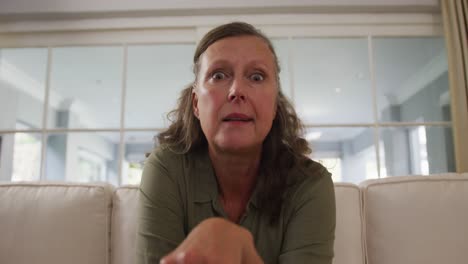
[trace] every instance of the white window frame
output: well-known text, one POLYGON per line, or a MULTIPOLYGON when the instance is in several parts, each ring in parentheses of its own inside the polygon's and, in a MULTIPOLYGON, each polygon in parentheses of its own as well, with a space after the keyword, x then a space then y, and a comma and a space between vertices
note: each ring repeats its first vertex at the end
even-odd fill
MULTIPOLYGON (((71 19, 47 21, 13 22, 0 24, 0 48, 44 47, 48 49, 48 56, 46 86, 46 96, 44 108, 43 128, 36 131, 28 129, 26 132, 42 132, 41 179, 44 179, 45 169, 46 140, 48 133, 87 132, 120 132, 119 178, 121 180, 125 149, 125 132, 136 131, 157 131, 163 129, 156 127, 133 129, 125 128, 125 107, 127 64, 127 47, 131 45, 173 43, 196 43, 208 31, 217 25, 232 21, 245 21, 255 25, 272 38, 285 38, 291 40, 297 37, 366 37, 369 45, 369 63, 373 97, 374 119, 372 123, 358 124, 306 124, 306 127, 369 127, 374 128, 374 133, 377 169, 380 178, 381 160, 379 146, 379 127, 394 126, 448 126, 453 127, 451 122, 396 122, 382 123, 378 121, 376 90, 372 41, 372 37, 406 37, 443 36, 440 14, 431 13, 391 14, 354 14, 277 14, 206 16, 112 18, 94 19, 71 19), (50 78, 52 55, 52 48, 71 46, 110 46, 120 46, 124 47, 124 60, 122 72, 121 121, 120 129, 48 129, 46 125, 49 101, 50 78)), ((0 131, 0 133, 6 133, 25 132, 21 130, 0 131)), ((293 70, 291 58, 288 63, 290 74, 293 70)), ((291 94, 294 95, 294 84, 291 77, 291 94)))

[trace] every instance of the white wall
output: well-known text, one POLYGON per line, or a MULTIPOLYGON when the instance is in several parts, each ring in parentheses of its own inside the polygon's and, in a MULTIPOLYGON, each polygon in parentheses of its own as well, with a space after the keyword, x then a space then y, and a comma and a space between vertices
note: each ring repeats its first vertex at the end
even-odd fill
POLYGON ((325 10, 328 8, 354 8, 359 7, 364 8, 368 7, 403 8, 414 8, 414 7, 438 9, 438 0, 394 0, 390 1, 386 0, 297 0, 293 1, 275 0, 259 0, 255 1, 247 0, 228 1, 204 0, 190 0, 188 1, 178 0, 82 0, 78 1, 72 0, 2 0, 0 3, 0 15, 5 14, 22 14, 45 13, 78 13, 101 12, 121 12, 144 11, 160 11, 167 10, 178 11, 191 9, 196 10, 209 10, 222 9, 226 10, 244 8, 259 8, 259 10, 264 10, 270 8, 281 8, 285 10, 289 8, 305 7, 314 8, 317 10, 325 10))
MULTIPOLYGON (((79 149, 82 148, 86 150, 96 154, 108 161, 114 159, 114 148, 113 150, 114 145, 110 142, 99 136, 100 135, 85 133, 68 133, 66 143, 67 148, 66 151, 66 165, 65 172, 67 181, 80 181, 78 157, 79 149)), ((108 170, 112 170, 114 168, 108 168, 108 170)))
MULTIPOLYGON (((14 129, 16 121, 17 110, 16 103, 17 105, 18 94, 5 83, 0 80, 0 103, 3 109, 7 109, 10 111, 0 111, 0 129, 14 129)), ((0 180, 9 180, 11 176, 13 164, 13 155, 12 155, 14 147, 14 134, 2 134, 2 143, 0 147, 0 180)))
POLYGON ((17 114, 18 108, 17 106, 20 94, 16 91, 14 87, 11 87, 8 83, 4 82, 0 79, 0 103, 2 111, 0 111, 0 129, 11 130, 15 128, 17 114))
POLYGON ((372 179, 377 178, 377 172, 376 155, 375 150, 372 144, 371 146, 352 155, 345 155, 342 160, 342 173, 343 171, 342 180, 348 182, 358 183, 368 179, 372 179), (368 172, 368 166, 372 164, 371 168, 375 168, 376 169, 368 172))

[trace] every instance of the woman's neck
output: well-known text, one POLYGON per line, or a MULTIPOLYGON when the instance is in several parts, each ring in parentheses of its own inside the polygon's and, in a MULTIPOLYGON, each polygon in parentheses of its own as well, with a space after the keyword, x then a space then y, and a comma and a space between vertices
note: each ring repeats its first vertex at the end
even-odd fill
POLYGON ((221 151, 211 147, 209 147, 209 154, 217 178, 221 193, 222 198, 226 201, 248 202, 255 186, 258 177, 261 155, 261 147, 248 153, 237 153, 221 151))

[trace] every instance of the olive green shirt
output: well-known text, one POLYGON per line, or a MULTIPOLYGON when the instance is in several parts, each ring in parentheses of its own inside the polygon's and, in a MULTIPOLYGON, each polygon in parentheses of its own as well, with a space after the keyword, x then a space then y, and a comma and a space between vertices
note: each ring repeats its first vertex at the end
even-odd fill
MULTIPOLYGON (((207 150, 183 154, 176 154, 166 149, 157 148, 149 157, 144 167, 139 196, 139 208, 137 240, 137 264, 150 263, 159 263, 160 259, 174 249, 184 240, 191 230, 204 220, 213 217, 228 218, 219 201, 219 191, 216 177, 207 150)), ((302 168, 293 168, 288 176, 301 179, 287 189, 279 220, 274 225, 270 224, 269 219, 259 206, 255 190, 238 224, 250 231, 253 236, 257 251, 265 263, 295 264, 299 263, 332 264, 335 226, 335 200, 333 183, 329 172, 318 163, 310 160, 302 168)))

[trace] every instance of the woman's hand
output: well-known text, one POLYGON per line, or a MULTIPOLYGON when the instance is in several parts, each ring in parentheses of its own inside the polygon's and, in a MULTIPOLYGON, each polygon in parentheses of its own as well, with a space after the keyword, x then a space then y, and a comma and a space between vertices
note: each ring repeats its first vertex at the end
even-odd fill
POLYGON ((201 264, 224 263, 232 264, 257 263, 263 263, 256 250, 254 245, 252 236, 249 231, 241 227, 221 218, 211 218, 202 222, 194 228, 184 241, 173 251, 161 260, 161 264, 201 264))

